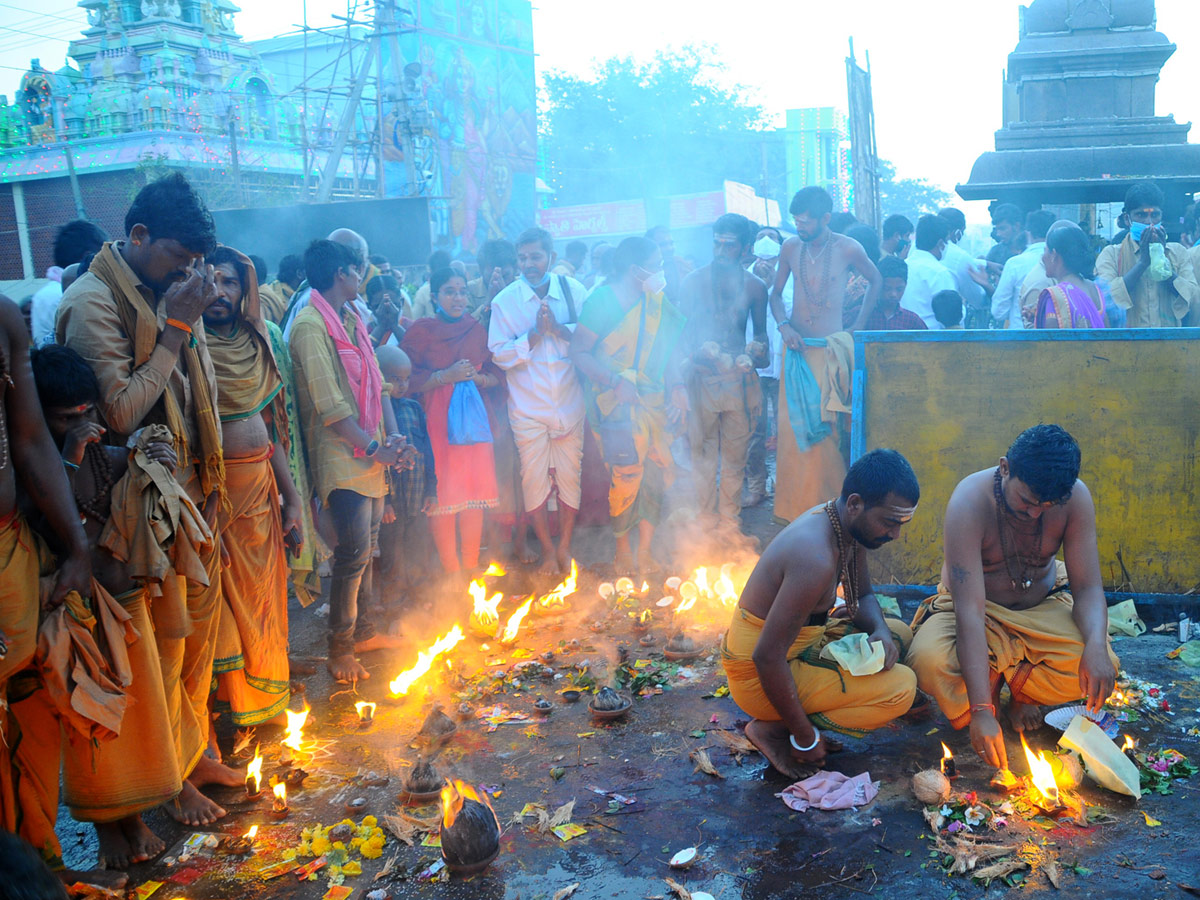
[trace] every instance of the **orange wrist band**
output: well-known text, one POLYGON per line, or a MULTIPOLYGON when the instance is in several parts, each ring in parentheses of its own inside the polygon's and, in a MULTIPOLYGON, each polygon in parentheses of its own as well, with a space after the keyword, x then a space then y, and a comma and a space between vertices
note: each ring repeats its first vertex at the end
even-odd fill
POLYGON ((169 326, 174 327, 190 335, 193 331, 192 327, 186 323, 180 320, 172 318, 166 318, 166 325, 169 326))

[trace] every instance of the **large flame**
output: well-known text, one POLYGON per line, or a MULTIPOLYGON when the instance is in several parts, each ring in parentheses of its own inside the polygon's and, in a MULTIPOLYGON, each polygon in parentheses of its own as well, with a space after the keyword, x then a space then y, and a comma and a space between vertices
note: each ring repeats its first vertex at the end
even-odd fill
POLYGON ((539 600, 539 605, 544 608, 564 605, 566 598, 576 592, 578 583, 578 570, 577 563, 572 559, 571 569, 567 578, 550 592, 539 600))
POLYGON ((494 593, 490 600, 486 599, 487 589, 481 578, 471 581, 468 591, 474 602, 472 617, 474 622, 485 629, 494 627, 498 623, 500 603, 503 599, 503 593, 494 593))
POLYGON ((720 602, 724 605, 728 607, 734 606, 738 602, 739 596, 733 580, 727 575, 723 573, 713 585, 713 591, 720 602))
POLYGON ((506 570, 496 562, 493 561, 485 572, 483 577, 502 577, 506 575, 506 570))
POLYGON ((693 581, 702 595, 710 592, 707 567, 698 567, 693 574, 693 581))
POLYGON ((527 601, 512 614, 505 626, 502 634, 500 638, 501 643, 508 644, 512 643, 516 640, 521 623, 529 612, 532 606, 534 598, 530 596, 527 601))
POLYGON ((1023 732, 1020 739, 1031 771, 1031 780, 1034 786, 1043 798, 1055 806, 1059 805, 1059 793, 1050 762, 1045 758, 1044 751, 1039 751, 1035 757, 1025 740, 1023 732))
POLYGON ((414 666, 398 675, 389 685, 392 695, 402 696, 407 694, 413 684, 420 678, 428 672, 436 658, 454 648, 465 637, 461 628, 457 623, 453 628, 428 648, 419 653, 417 662, 414 666))
POLYGON ((470 799, 483 804, 492 809, 490 802, 485 794, 481 795, 469 784, 457 778, 453 781, 446 779, 441 790, 441 800, 443 812, 443 827, 448 828, 452 827, 466 800, 470 799))
POLYGON ((307 704, 302 711, 296 712, 289 710, 285 710, 287 720, 286 733, 282 744, 296 752, 300 752, 303 737, 302 730, 309 713, 309 708, 307 704))
POLYGON ((259 751, 259 747, 256 745, 255 756, 247 766, 245 782, 249 783, 252 779, 254 783, 253 793, 258 794, 261 790, 261 784, 263 759, 259 751))

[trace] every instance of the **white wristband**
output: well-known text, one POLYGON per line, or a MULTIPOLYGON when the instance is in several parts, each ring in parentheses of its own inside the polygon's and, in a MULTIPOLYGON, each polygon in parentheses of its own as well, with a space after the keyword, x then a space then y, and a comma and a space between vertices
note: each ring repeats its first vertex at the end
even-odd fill
POLYGON ((799 752, 809 752, 816 748, 821 739, 821 735, 818 729, 814 727, 814 738, 811 744, 806 747, 801 747, 796 741, 794 735, 789 734, 789 740, 792 747, 799 752))

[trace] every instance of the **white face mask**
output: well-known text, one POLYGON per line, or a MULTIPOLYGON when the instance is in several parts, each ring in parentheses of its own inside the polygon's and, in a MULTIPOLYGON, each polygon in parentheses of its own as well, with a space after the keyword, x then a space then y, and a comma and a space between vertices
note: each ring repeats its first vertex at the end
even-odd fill
POLYGON ((661 292, 666 288, 666 277, 664 271, 658 271, 649 275, 642 283, 643 290, 649 294, 653 294, 661 292))
POLYGON ((772 237, 765 235, 756 241, 753 247, 753 252, 756 257, 763 260, 769 260, 778 258, 782 246, 772 237))

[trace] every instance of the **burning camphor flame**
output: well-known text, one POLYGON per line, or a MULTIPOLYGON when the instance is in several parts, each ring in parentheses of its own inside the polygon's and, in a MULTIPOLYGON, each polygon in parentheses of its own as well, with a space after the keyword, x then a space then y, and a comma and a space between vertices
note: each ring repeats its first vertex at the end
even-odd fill
POLYGON ((691 609, 695 606, 700 594, 697 584, 690 581, 682 583, 679 588, 680 602, 674 610, 675 614, 683 613, 691 609))
POLYGON ((1124 753, 1134 749, 1134 741, 1130 735, 1124 735, 1124 743, 1121 749, 1124 753))
POLYGON ((309 709, 307 705, 301 712, 295 712, 285 709, 287 720, 286 733, 282 745, 297 753, 301 751, 301 746, 303 737, 302 730, 309 713, 309 709))
POLYGON ((468 589, 474 603, 472 617, 479 626, 489 629, 498 623, 500 603, 503 599, 503 593, 494 593, 490 600, 485 599, 487 591, 485 583, 480 579, 473 580, 468 589))
POLYGON ((286 782, 280 781, 273 786, 274 803, 275 809, 286 809, 288 805, 287 798, 286 782))
POLYGON ((1021 738, 1023 748, 1030 767, 1032 783, 1041 796, 1055 806, 1059 805, 1059 793, 1050 762, 1045 758, 1044 751, 1039 751, 1035 757, 1025 740, 1024 733, 1021 738))
POLYGON ((940 765, 941 771, 945 774, 947 766, 947 760, 953 760, 953 754, 945 743, 941 741, 941 745, 943 752, 943 756, 940 765))
POLYGON ((258 825, 256 824, 251 826, 247 833, 243 836, 246 841, 251 842, 255 839, 258 829, 258 825))
POLYGON ((566 598, 576 592, 578 583, 578 570, 577 563, 572 559, 571 570, 567 578, 549 593, 540 599, 539 603, 541 607, 546 608, 553 606, 564 606, 566 598))
POLYGON ((531 595, 526 602, 513 613, 506 624, 500 639, 501 643, 509 644, 515 641, 521 624, 525 617, 529 612, 532 606, 534 598, 531 595))
POLYGON ((466 800, 470 799, 483 804, 492 809, 491 804, 486 795, 481 795, 469 784, 457 778, 452 782, 447 778, 441 790, 441 801, 443 813, 443 826, 447 828, 452 827, 466 800))
POLYGON ((454 648, 465 637, 461 628, 457 623, 453 628, 428 648, 419 653, 417 662, 414 666, 398 675, 396 679, 389 683, 389 687, 393 695, 402 696, 407 694, 413 684, 420 678, 428 672, 436 658, 454 648))
POLYGON ((492 562, 484 573, 484 577, 502 577, 506 575, 506 570, 496 562, 492 562))
POLYGON ((259 747, 256 745, 255 756, 247 766, 245 782, 249 783, 252 779, 254 783, 253 793, 258 794, 261 790, 261 784, 263 759, 259 751, 259 747))
POLYGON ((357 701, 355 704, 355 710, 361 720, 368 720, 373 719, 377 704, 373 702, 365 701, 357 701))

